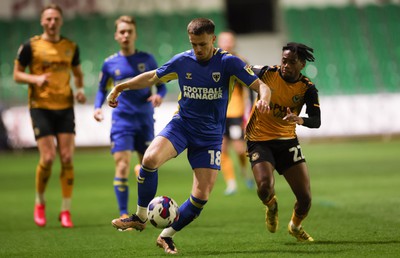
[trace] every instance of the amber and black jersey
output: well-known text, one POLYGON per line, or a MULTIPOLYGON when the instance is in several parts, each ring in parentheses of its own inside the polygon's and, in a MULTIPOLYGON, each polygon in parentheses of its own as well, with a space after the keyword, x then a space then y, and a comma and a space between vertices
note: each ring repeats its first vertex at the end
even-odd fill
MULTIPOLYGON (((227 118, 242 118, 245 114, 246 96, 249 94, 246 94, 245 90, 249 91, 249 89, 242 86, 240 83, 236 82, 232 93, 230 99, 227 110, 227 118)), ((236 56, 243 60, 246 64, 247 63, 245 59, 233 52, 231 54, 236 56)))
POLYGON ((52 42, 45 40, 40 36, 34 36, 27 42, 20 47, 16 61, 23 67, 29 66, 30 73, 37 75, 49 73, 48 83, 40 87, 30 84, 29 87, 29 108, 40 108, 54 110, 59 110, 69 108, 73 106, 73 93, 70 85, 71 71, 72 66, 76 66, 80 64, 79 54, 79 50, 76 44, 67 38, 61 37, 60 41, 56 42, 52 42))
POLYGON ((243 117, 245 112, 245 98, 244 94, 245 94, 244 90, 248 90, 238 83, 235 83, 234 89, 231 95, 231 97, 227 110, 227 118, 234 118, 243 117))
POLYGON ((320 111, 318 95, 318 91, 313 83, 306 76, 302 75, 298 81, 291 83, 284 80, 280 74, 280 66, 269 66, 259 67, 255 66, 251 68, 259 77, 264 82, 270 87, 271 91, 270 112, 262 114, 253 106, 249 121, 246 130, 246 139, 252 141, 264 141, 276 139, 288 139, 296 137, 296 123, 290 122, 283 120, 287 112, 288 106, 293 114, 299 115, 304 103, 306 106, 306 112, 309 118, 303 118, 305 126, 312 128, 320 126, 320 111))

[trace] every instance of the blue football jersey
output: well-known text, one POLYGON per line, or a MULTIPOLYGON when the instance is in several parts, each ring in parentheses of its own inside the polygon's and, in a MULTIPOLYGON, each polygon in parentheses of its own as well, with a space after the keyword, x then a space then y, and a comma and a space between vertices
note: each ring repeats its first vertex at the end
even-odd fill
POLYGON ((178 115, 182 120, 187 122, 186 125, 188 131, 206 138, 221 138, 225 128, 226 112, 231 93, 236 80, 243 85, 250 86, 258 78, 245 63, 239 58, 219 49, 215 49, 212 58, 205 62, 198 62, 192 49, 176 55, 165 64, 156 70, 157 77, 164 82, 177 79, 180 89, 180 94, 178 102, 179 106, 178 115))
MULTIPOLYGON (((157 68, 157 64, 154 58, 151 54, 144 52, 136 52, 135 54, 128 56, 124 56, 119 53, 112 55, 105 60, 103 64, 100 76, 99 89, 96 96, 95 103, 95 108, 101 107, 107 96, 107 91, 111 89, 113 86, 130 79, 140 74, 157 68)), ((151 103, 146 100, 151 96, 151 87, 139 90, 133 90, 123 91, 118 98, 119 105, 113 109, 113 116, 119 113, 142 113, 153 114, 154 110, 151 103)), ((164 97, 166 90, 165 84, 157 86, 157 93, 164 97)))

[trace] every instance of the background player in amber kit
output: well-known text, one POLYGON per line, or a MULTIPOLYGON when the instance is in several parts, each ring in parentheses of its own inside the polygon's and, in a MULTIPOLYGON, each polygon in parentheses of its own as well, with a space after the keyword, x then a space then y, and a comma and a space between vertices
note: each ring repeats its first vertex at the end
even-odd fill
MULTIPOLYGON (((118 204, 121 217, 128 217, 129 186, 128 182, 130 169, 131 157, 133 151, 137 152, 139 162, 141 163, 144 153, 150 143, 154 137, 154 108, 160 105, 166 93, 166 88, 164 83, 157 86, 157 94, 152 94, 151 88, 147 88, 135 91, 124 91, 119 98, 120 105, 112 111, 112 126, 110 136, 112 144, 111 152, 114 158, 115 166, 114 189, 118 204)), ((136 22, 133 17, 127 16, 120 16, 115 22, 115 32, 114 37, 120 46, 120 51, 110 56, 104 61, 100 77, 99 87, 94 104, 95 108, 94 113, 94 118, 98 121, 103 121, 103 113, 101 107, 105 100, 107 95, 107 87, 120 82, 131 78, 141 73, 158 68, 157 64, 153 55, 140 51, 135 48, 135 43, 137 38, 136 29, 136 22)), ((139 172, 140 164, 134 168, 139 172)))
MULTIPOLYGON (((248 169, 248 161, 246 155, 246 145, 244 139, 244 124, 252 103, 251 99, 252 93, 248 88, 243 86, 236 82, 228 106, 225 132, 223 138, 221 154, 221 169, 226 185, 225 195, 231 195, 237 192, 237 183, 233 161, 229 153, 229 148, 232 147, 238 158, 241 174, 248 188, 253 188, 254 184, 253 178, 248 169)), ((218 34, 217 43, 218 47, 240 58, 245 62, 245 60, 235 52, 236 40, 234 33, 230 31, 224 31, 218 34)))
POLYGON ((46 226, 45 205, 45 191, 54 161, 58 150, 61 162, 61 169, 60 178, 62 193, 62 199, 61 212, 59 218, 63 227, 73 227, 70 212, 74 178, 73 157, 75 144, 74 97, 73 92, 69 83, 72 71, 76 88, 77 88, 75 98, 80 103, 84 103, 86 99, 83 88, 83 75, 80 65, 79 50, 76 44, 68 39, 61 36, 60 32, 63 21, 61 8, 53 3, 42 8, 40 23, 43 28, 43 33, 32 38, 20 47, 14 68, 14 80, 19 83, 29 83, 29 106, 35 137, 40 155, 39 163, 36 168, 36 195, 34 213, 34 221, 39 226, 46 226), (29 74, 24 70, 29 67, 29 74))
POLYGON ((318 128, 321 122, 318 92, 314 84, 305 76, 300 73, 305 66, 307 61, 314 61, 313 49, 299 43, 288 43, 282 50, 281 66, 274 66, 254 67, 253 69, 263 82, 270 86, 271 90, 270 112, 263 114, 253 109, 246 131, 246 136, 250 160, 257 186, 257 195, 266 206, 266 226, 270 232, 276 232, 278 225, 278 205, 274 185, 274 170, 284 177, 295 195, 296 199, 291 220, 288 226, 288 232, 300 241, 313 241, 312 237, 305 232, 301 224, 306 217, 311 207, 311 195, 309 174, 305 161, 296 133, 296 124, 312 128, 318 128), (308 117, 299 117, 300 111, 305 103, 308 117))

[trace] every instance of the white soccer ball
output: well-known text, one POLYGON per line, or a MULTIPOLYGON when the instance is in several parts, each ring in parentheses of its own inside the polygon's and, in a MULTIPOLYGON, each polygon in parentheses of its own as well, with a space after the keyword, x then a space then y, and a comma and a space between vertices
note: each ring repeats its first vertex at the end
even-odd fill
POLYGON ((154 227, 159 228, 165 228, 170 226, 171 224, 179 219, 179 207, 177 203, 171 198, 166 196, 158 196, 153 199, 149 204, 147 208, 147 215, 150 222, 154 227))

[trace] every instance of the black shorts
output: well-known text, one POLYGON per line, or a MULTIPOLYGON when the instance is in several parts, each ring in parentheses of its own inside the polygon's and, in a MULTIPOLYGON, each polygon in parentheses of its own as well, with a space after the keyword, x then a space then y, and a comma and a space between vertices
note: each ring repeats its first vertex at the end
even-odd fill
POLYGON ((271 163, 281 176, 287 169, 296 164, 300 163, 305 162, 305 158, 302 152, 301 147, 297 138, 293 138, 295 139, 283 140, 257 141, 247 141, 247 147, 250 161, 252 168, 255 164, 266 161, 271 163))
POLYGON ((62 110, 52 110, 36 108, 31 108, 30 113, 34 134, 36 140, 41 137, 51 135, 56 135, 60 133, 70 133, 75 134, 75 122, 74 109, 70 108, 62 110))
POLYGON ((224 136, 226 136, 230 139, 232 140, 236 140, 243 139, 244 137, 243 124, 243 120, 240 116, 240 118, 227 118, 226 121, 226 126, 224 136))

